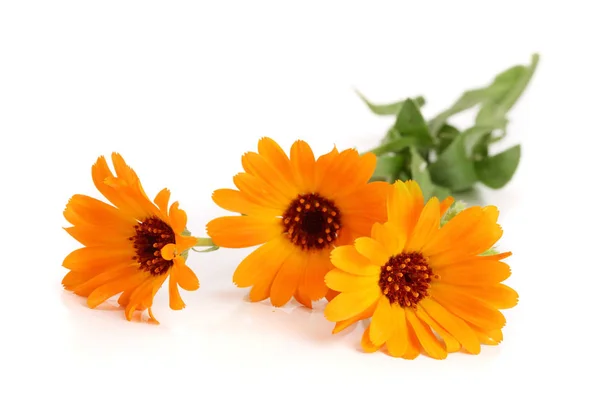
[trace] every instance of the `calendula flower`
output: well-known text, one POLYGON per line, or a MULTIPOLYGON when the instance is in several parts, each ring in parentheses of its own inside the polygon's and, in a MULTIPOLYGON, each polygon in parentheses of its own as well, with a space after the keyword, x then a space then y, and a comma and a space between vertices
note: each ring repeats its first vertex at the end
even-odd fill
POLYGON ((240 287, 251 287, 250 301, 259 301, 269 298, 273 306, 283 306, 294 296, 299 303, 311 308, 313 301, 326 297, 332 298, 336 292, 328 292, 323 276, 331 269, 330 252, 334 247, 351 243, 355 238, 369 233, 372 223, 385 220, 385 193, 392 186, 382 182, 368 183, 376 164, 376 157, 372 154, 359 155, 356 150, 350 149, 339 152, 336 148, 316 160, 309 145, 303 141, 297 141, 292 145, 289 158, 275 141, 263 137, 258 144, 258 152, 248 152, 242 158, 243 172, 233 178, 237 190, 221 189, 214 191, 213 199, 219 207, 244 215, 215 218, 207 226, 208 234, 219 247, 242 248, 263 244, 240 263, 234 274, 233 281, 240 287))
POLYGON ((433 358, 444 359, 448 353, 463 349, 470 354, 479 354, 481 344, 498 344, 503 338, 501 329, 505 324, 505 318, 499 310, 515 306, 519 297, 514 290, 501 283, 510 276, 510 267, 501 260, 509 256, 510 252, 486 256, 481 255, 502 237, 502 228, 497 224, 498 212, 496 207, 470 207, 461 212, 440 228, 440 218, 452 201, 451 197, 441 203, 433 196, 425 206, 419 186, 414 182, 399 182, 394 184, 387 201, 388 222, 373 224, 371 236, 359 238, 352 244, 334 249, 331 256, 334 269, 326 275, 326 283, 331 289, 341 292, 325 308, 326 318, 337 323, 333 333, 339 332, 359 320, 372 318, 362 337, 362 348, 370 353, 386 345, 387 351, 392 356, 413 359, 423 351, 433 358))
POLYGON ((165 189, 159 192, 153 202, 149 200, 136 174, 117 153, 112 153, 112 160, 116 173, 116 177, 111 171, 104 157, 99 157, 92 169, 92 175, 95 186, 113 205, 108 204, 88 196, 77 194, 70 199, 64 212, 65 219, 73 225, 65 229, 71 236, 85 246, 70 253, 63 261, 63 266, 70 270, 61 283, 68 290, 87 298, 88 307, 94 308, 119 293, 118 303, 125 308, 125 316, 129 321, 136 310, 148 310, 151 321, 157 322, 151 311, 154 296, 169 276, 170 308, 177 310, 186 307, 179 294, 178 286, 185 290, 192 291, 199 288, 199 280, 185 262, 188 250, 196 245, 210 245, 210 241, 185 235, 186 231, 187 216, 176 201, 169 206, 170 191, 165 189))

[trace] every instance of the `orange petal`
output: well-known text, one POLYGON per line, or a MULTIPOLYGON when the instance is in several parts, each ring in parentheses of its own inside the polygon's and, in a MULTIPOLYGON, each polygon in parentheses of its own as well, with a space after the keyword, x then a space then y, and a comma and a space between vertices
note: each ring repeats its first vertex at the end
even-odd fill
POLYGON ((405 352, 401 357, 408 360, 413 360, 421 354, 421 347, 419 341, 413 328, 410 324, 407 323, 407 339, 408 337, 407 347, 405 352))
POLYGON ((372 226, 371 237, 383 245, 385 252, 391 256, 402 252, 405 245, 406 239, 403 231, 402 233, 393 225, 389 223, 382 224, 376 223, 372 226))
POLYGON ((471 285, 475 286, 486 285, 491 285, 499 283, 510 277, 511 273, 510 267, 505 263, 501 261, 487 260, 482 257, 474 257, 467 261, 455 264, 448 265, 442 268, 435 268, 435 272, 440 276, 440 282, 445 284, 454 285, 471 285))
POLYGON ((406 311, 407 320, 414 332, 423 350, 430 356, 435 359, 444 359, 447 357, 447 353, 444 347, 430 329, 430 327, 425 324, 417 317, 412 309, 406 311))
POLYGON ((353 317, 370 307, 373 303, 377 301, 381 295, 380 289, 377 285, 367 290, 354 292, 341 293, 328 303, 324 312, 327 319, 333 322, 345 320, 353 317))
POLYGON ((89 227, 107 227, 115 231, 127 233, 132 231, 133 227, 137 224, 137 220, 126 214, 114 207, 101 201, 85 195, 74 195, 69 200, 63 213, 65 218, 73 225, 81 225, 89 227))
POLYGON ((336 196, 344 196, 355 191, 357 187, 367 184, 376 168, 377 158, 373 153, 367 153, 360 156, 353 167, 353 171, 347 175, 347 179, 345 179, 345 184, 336 194, 336 196))
POLYGON ((370 260, 371 263, 377 265, 382 266, 386 264, 389 259, 393 254, 388 254, 382 244, 375 240, 369 237, 363 237, 355 240, 355 247, 358 252, 363 256, 370 260))
POLYGON ((447 196, 440 204, 440 216, 442 217, 448 210, 454 202, 454 198, 451 196, 447 196))
POLYGON ((62 266, 74 271, 93 270, 100 268, 108 268, 114 265, 119 265, 127 262, 132 263, 132 258, 135 254, 129 242, 128 244, 122 247, 105 246, 85 247, 75 250, 65 257, 62 266))
POLYGON ((308 260, 304 277, 303 285, 309 298, 314 301, 321 299, 327 294, 328 289, 325 282, 325 276, 333 267, 329 258, 329 253, 326 251, 320 251, 318 252, 311 252, 308 256, 308 260))
POLYGON ((294 299, 299 303, 304 306, 310 309, 312 309, 312 302, 309 297, 305 294, 305 291, 303 291, 301 286, 299 286, 294 295, 294 299))
POLYGON ((507 321, 501 312, 482 301, 467 294, 457 291, 446 285, 433 285, 430 292, 432 297, 441 304, 449 311, 464 320, 487 330, 501 329, 507 321))
POLYGON ((176 245, 177 249, 176 252, 177 254, 181 254, 185 251, 190 249, 191 248, 196 246, 197 239, 195 237, 189 236, 184 236, 177 234, 175 235, 176 241, 176 245))
POLYGON ((497 217, 498 211, 494 206, 482 207, 471 207, 461 212, 444 225, 430 240, 423 249, 423 253, 429 256, 431 265, 441 266, 459 262, 474 256, 478 255, 491 248, 502 237, 502 229, 497 223, 497 217))
POLYGON ((240 191, 231 189, 220 189, 213 192, 212 199, 218 206, 226 210, 256 217, 271 217, 280 216, 283 210, 265 207, 254 203, 240 191))
POLYGON ((178 280, 178 276, 179 268, 175 265, 170 269, 169 286, 169 304, 171 309, 176 310, 180 310, 184 308, 185 304, 182 299, 180 295, 179 289, 177 284, 178 280))
POLYGON ((367 276, 370 275, 379 275, 381 271, 381 267, 373 264, 370 260, 359 253, 353 245, 336 247, 331 253, 331 261, 334 266, 350 274, 367 276))
POLYGON ((390 337, 387 341, 387 349, 389 354, 395 357, 402 357, 406 352, 408 345, 409 347, 408 338, 408 327, 406 319, 406 313, 404 309, 395 303, 391 305, 392 320, 393 324, 392 333, 390 337))
POLYGON ((117 267, 109 269, 92 276, 76 285, 66 288, 73 291, 76 295, 87 297, 96 289, 101 286, 113 281, 118 281, 128 277, 137 272, 139 270, 126 265, 122 265, 117 267))
POLYGON ((260 179, 264 185, 269 187, 271 191, 278 193, 278 195, 286 198, 290 201, 297 196, 298 190, 292 181, 287 178, 261 155, 254 152, 247 152, 242 157, 242 163, 246 172, 260 179))
POLYGON ((132 271, 130 275, 120 278, 111 281, 99 286, 91 292, 87 299, 87 303, 90 308, 94 308, 117 294, 141 284, 145 278, 144 274, 138 272, 132 271))
POLYGON ((422 212, 412 233, 405 246, 405 251, 410 252, 420 252, 433 235, 439 230, 440 222, 440 214, 439 212, 440 208, 439 201, 436 197, 432 197, 427 203, 422 212))
POLYGON ((154 200, 154 202, 158 207, 161 212, 166 216, 168 213, 168 205, 170 197, 170 191, 166 188, 164 188, 157 194, 154 200))
POLYGON ((422 320, 425 324, 429 325, 432 329, 440 335, 445 344, 445 350, 449 353, 456 352, 460 350, 462 346, 452 335, 443 328, 425 312, 421 306, 419 305, 416 312, 417 317, 422 320))
POLYGON ((387 207, 388 221, 399 228, 398 230, 405 233, 407 237, 410 237, 415 226, 420 216, 424 206, 422 194, 420 194, 420 190, 414 181, 409 181, 405 183, 401 181, 397 181, 393 184, 393 188, 388 192, 387 207))
POLYGON ((372 343, 370 339, 370 330, 371 326, 369 325, 365 330, 362 336, 361 341, 361 346, 366 353, 371 353, 375 352, 380 349, 381 346, 378 346, 372 343))
POLYGON ((281 210, 281 214, 289 206, 289 199, 275 191, 258 178, 248 173, 238 173, 233 179, 235 185, 242 193, 246 197, 252 202, 256 204, 267 208, 281 210))
POLYGON ((284 251, 279 253, 275 252, 272 253, 272 258, 269 258, 267 263, 260 265, 261 270, 255 281, 249 294, 249 298, 253 302, 261 301, 269 297, 272 285, 275 278, 287 258, 294 257, 293 252, 284 251))
POLYGON ((315 175, 316 165, 314 155, 309 145, 305 142, 301 140, 298 140, 292 144, 290 155, 290 159, 292 167, 292 171, 297 185, 301 193, 311 193, 315 191, 315 175))
POLYGON ((286 259, 275 277, 270 290, 270 297, 272 305, 276 307, 280 307, 286 304, 297 290, 300 280, 301 275, 304 271, 308 259, 307 255, 299 253, 293 254, 286 259))
POLYGON ((200 286, 199 280, 194 272, 185 264, 185 260, 181 256, 175 257, 174 263, 177 269, 177 282, 181 288, 187 291, 193 291, 197 290, 200 286))
POLYGON ((79 225, 65 228, 64 228, 66 232, 79 242, 85 246, 93 247, 96 246, 108 246, 117 247, 129 241, 129 237, 133 236, 135 232, 133 225, 128 229, 123 229, 119 230, 108 227, 100 227, 88 225, 79 225))
MULTIPOLYGON (((336 322, 335 326, 332 332, 334 334, 338 333, 352 325, 357 322, 372 317, 379 301, 375 301, 373 304, 362 312, 346 320, 336 322)), ((330 301, 334 299, 333 296, 330 301)))
POLYGON ((375 275, 362 276, 350 274, 340 269, 334 269, 325 274, 325 282, 328 287, 339 292, 347 292, 362 291, 378 285, 379 276, 375 275))
POLYGON ((470 328, 463 320, 451 313, 437 302, 430 298, 427 298, 422 300, 419 304, 427 314, 452 336, 462 344, 466 351, 472 354, 479 354, 480 350, 480 344, 478 339, 474 332, 470 328))
POLYGON ((184 211, 179 208, 179 202, 175 202, 170 206, 169 213, 170 223, 171 227, 175 233, 180 234, 186 229, 187 221, 187 215, 184 211))
POLYGON ((249 287, 261 280, 266 271, 268 276, 273 270, 272 266, 280 267, 288 256, 295 250, 294 246, 283 236, 279 236, 263 245, 248 255, 238 266, 233 275, 233 282, 239 287, 249 287))
POLYGON ((174 259, 177 255, 177 249, 175 244, 171 243, 166 245, 161 249, 161 254, 162 258, 169 261, 174 259))
POLYGON ((328 170, 324 173, 320 171, 319 174, 320 184, 316 187, 316 191, 322 195, 333 200, 337 200, 339 194, 343 191, 349 193, 359 188, 354 184, 351 186, 346 183, 351 181, 356 174, 359 167, 360 169, 360 158, 356 149, 346 149, 340 153, 334 152, 328 166, 328 170))
POLYGON ((322 190, 324 185, 322 184, 329 182, 330 173, 329 173, 332 167, 338 159, 339 154, 338 149, 334 147, 330 152, 320 156, 316 161, 315 166, 315 191, 324 195, 326 194, 322 190))
POLYGON ((518 293, 513 289, 503 284, 495 284, 497 285, 483 286, 453 286, 453 289, 460 291, 470 296, 475 297, 487 303, 492 307, 499 309, 508 309, 517 305, 519 297, 518 293))
POLYGON ((370 335, 371 342, 377 345, 381 346, 390 338, 394 331, 395 323, 391 305, 387 297, 383 296, 379 300, 376 308, 374 312, 371 324, 370 335))
POLYGON ((260 218, 245 216, 228 216, 216 218, 207 224, 207 232, 217 246, 233 248, 241 248, 253 246, 267 242, 281 235, 283 231, 282 223, 280 219, 272 218, 260 218))
POLYGON ((258 143, 258 152, 284 176, 287 181, 291 182, 293 178, 290 160, 281 147, 273 140, 267 137, 262 137, 258 143))

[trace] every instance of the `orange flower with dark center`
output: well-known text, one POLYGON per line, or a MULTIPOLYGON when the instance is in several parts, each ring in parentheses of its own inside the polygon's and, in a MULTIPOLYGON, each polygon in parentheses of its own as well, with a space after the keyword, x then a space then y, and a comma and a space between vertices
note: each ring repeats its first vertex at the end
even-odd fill
POLYGON ((125 308, 126 319, 130 320, 136 310, 148 310, 151 321, 157 322, 151 311, 154 296, 169 276, 170 308, 178 310, 186 307, 179 294, 178 286, 190 292, 199 288, 199 281, 185 262, 188 250, 196 245, 201 239, 185 235, 187 216, 176 201, 168 207, 170 192, 166 189, 161 190, 152 203, 147 197, 136 174, 117 153, 113 153, 112 158, 116 173, 116 177, 111 171, 104 157, 99 157, 92 169, 92 175, 95 186, 113 205, 84 195, 74 195, 69 201, 63 215, 73 226, 65 229, 71 236, 85 246, 69 254, 62 263, 69 270, 62 282, 65 288, 87 298, 88 307, 94 308, 119 293, 118 303, 125 308))
POLYGON ((387 201, 388 222, 374 224, 370 236, 356 239, 354 244, 335 248, 332 253, 332 263, 336 267, 325 276, 328 287, 341 293, 326 306, 325 317, 336 324, 334 334, 361 320, 371 318, 370 324, 363 333, 362 348, 369 353, 385 346, 391 356, 413 359, 423 352, 434 358, 443 359, 448 353, 463 349, 470 354, 479 354, 481 344, 496 345, 503 339, 502 329, 506 321, 499 309, 511 308, 517 304, 518 296, 514 290, 501 283, 510 276, 510 268, 502 260, 510 256, 510 252, 492 255, 482 255, 502 237, 502 230, 497 223, 498 211, 495 207, 471 207, 462 211, 440 228, 440 219, 454 199, 449 198, 440 203, 436 197, 432 198, 424 205, 423 197, 417 183, 411 181, 404 183, 399 181, 394 184, 387 201))
POLYGON ((352 243, 355 238, 368 234, 373 223, 385 220, 385 195, 392 185, 382 182, 368 183, 376 166, 376 157, 372 154, 359 155, 356 150, 350 149, 340 152, 336 149, 315 159, 310 146, 302 141, 297 141, 291 146, 290 157, 270 138, 262 138, 258 144, 258 152, 248 152, 241 158, 244 171, 233 178, 236 189, 220 189, 214 192, 213 199, 220 207, 243 215, 216 218, 207 225, 208 234, 218 247, 241 248, 262 245, 243 260, 234 273, 233 280, 238 287, 251 287, 250 301, 259 301, 269 298, 274 306, 283 306, 293 297, 301 304, 311 308, 313 302, 326 296, 330 300, 337 292, 328 291, 323 278, 331 268, 330 253, 335 247, 352 243))

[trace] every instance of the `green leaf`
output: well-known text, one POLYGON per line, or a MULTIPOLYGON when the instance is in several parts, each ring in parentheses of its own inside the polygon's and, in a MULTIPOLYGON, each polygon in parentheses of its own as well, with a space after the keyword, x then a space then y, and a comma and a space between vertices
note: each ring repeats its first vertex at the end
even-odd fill
POLYGON ((410 167, 412 179, 419 183, 425 199, 429 199, 433 193, 435 189, 435 187, 432 181, 428 170, 426 161, 421 157, 417 149, 411 146, 411 160, 410 167))
MULTIPOLYGON (((376 104, 372 103, 363 95, 358 91, 356 91, 357 94, 372 112, 378 115, 397 115, 404 103, 404 101, 400 101, 388 104, 376 104)), ((421 107, 425 104, 425 99, 421 96, 419 96, 414 99, 417 104, 421 107)))
POLYGON ((476 119, 476 124, 496 125, 500 121, 505 119, 508 112, 525 90, 537 66, 539 59, 539 55, 535 54, 532 57, 531 65, 527 67, 520 65, 509 68, 496 76, 493 82, 486 87, 466 91, 451 107, 437 115, 429 124, 431 135, 436 137, 448 119, 454 115, 478 105, 482 105, 476 119))
POLYGON ((439 139, 437 150, 438 153, 442 153, 456 138, 461 133, 457 128, 453 126, 448 124, 444 124, 439 131, 438 136, 438 141, 439 139))
POLYGON ((521 152, 520 145, 516 145, 504 151, 491 157, 489 157, 475 163, 475 169, 479 180, 487 186, 494 189, 499 189, 506 185, 512 178, 519 164, 521 152))
POLYGON ((440 130, 446 123, 447 119, 454 115, 471 108, 485 100, 488 95, 485 88, 483 89, 477 89, 464 92, 462 96, 448 109, 442 112, 432 119, 429 125, 430 131, 433 136, 437 136, 440 130))
POLYGON ((437 160, 429 166, 429 172, 432 179, 435 184, 449 188, 453 191, 460 191, 468 189, 478 180, 474 167, 473 162, 468 156, 466 152, 464 142, 465 134, 463 133, 454 140, 446 149, 443 153, 439 155, 437 160))
POLYGON ((496 120, 505 117, 508 112, 515 104, 527 87, 537 67, 539 60, 539 54, 532 54, 531 66, 516 66, 505 71, 497 75, 491 86, 494 90, 490 91, 490 96, 487 102, 481 108, 476 118, 476 124, 485 123, 492 123, 496 120))
POLYGON ((397 154, 393 155, 385 155, 378 157, 377 161, 376 168, 372 176, 374 180, 383 180, 391 183, 396 180, 403 166, 404 160, 404 156, 397 154))
POLYGON ((369 152, 373 153, 378 156, 388 153, 398 152, 412 145, 415 145, 417 142, 414 138, 410 137, 405 137, 401 138, 395 139, 368 151, 369 152))
POLYGON ((398 113, 394 127, 395 130, 399 132, 402 137, 408 137, 416 139, 422 145, 431 144, 432 140, 431 136, 430 136, 428 127, 416 103, 411 99, 407 99, 398 113))

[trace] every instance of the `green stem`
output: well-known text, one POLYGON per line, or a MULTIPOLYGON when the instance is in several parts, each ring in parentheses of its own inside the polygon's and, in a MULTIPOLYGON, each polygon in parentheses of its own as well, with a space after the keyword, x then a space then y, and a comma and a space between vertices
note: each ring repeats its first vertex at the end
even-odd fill
POLYGON ((194 247, 214 247, 215 245, 212 240, 211 238, 202 238, 196 237, 196 245, 195 243, 194 247))

